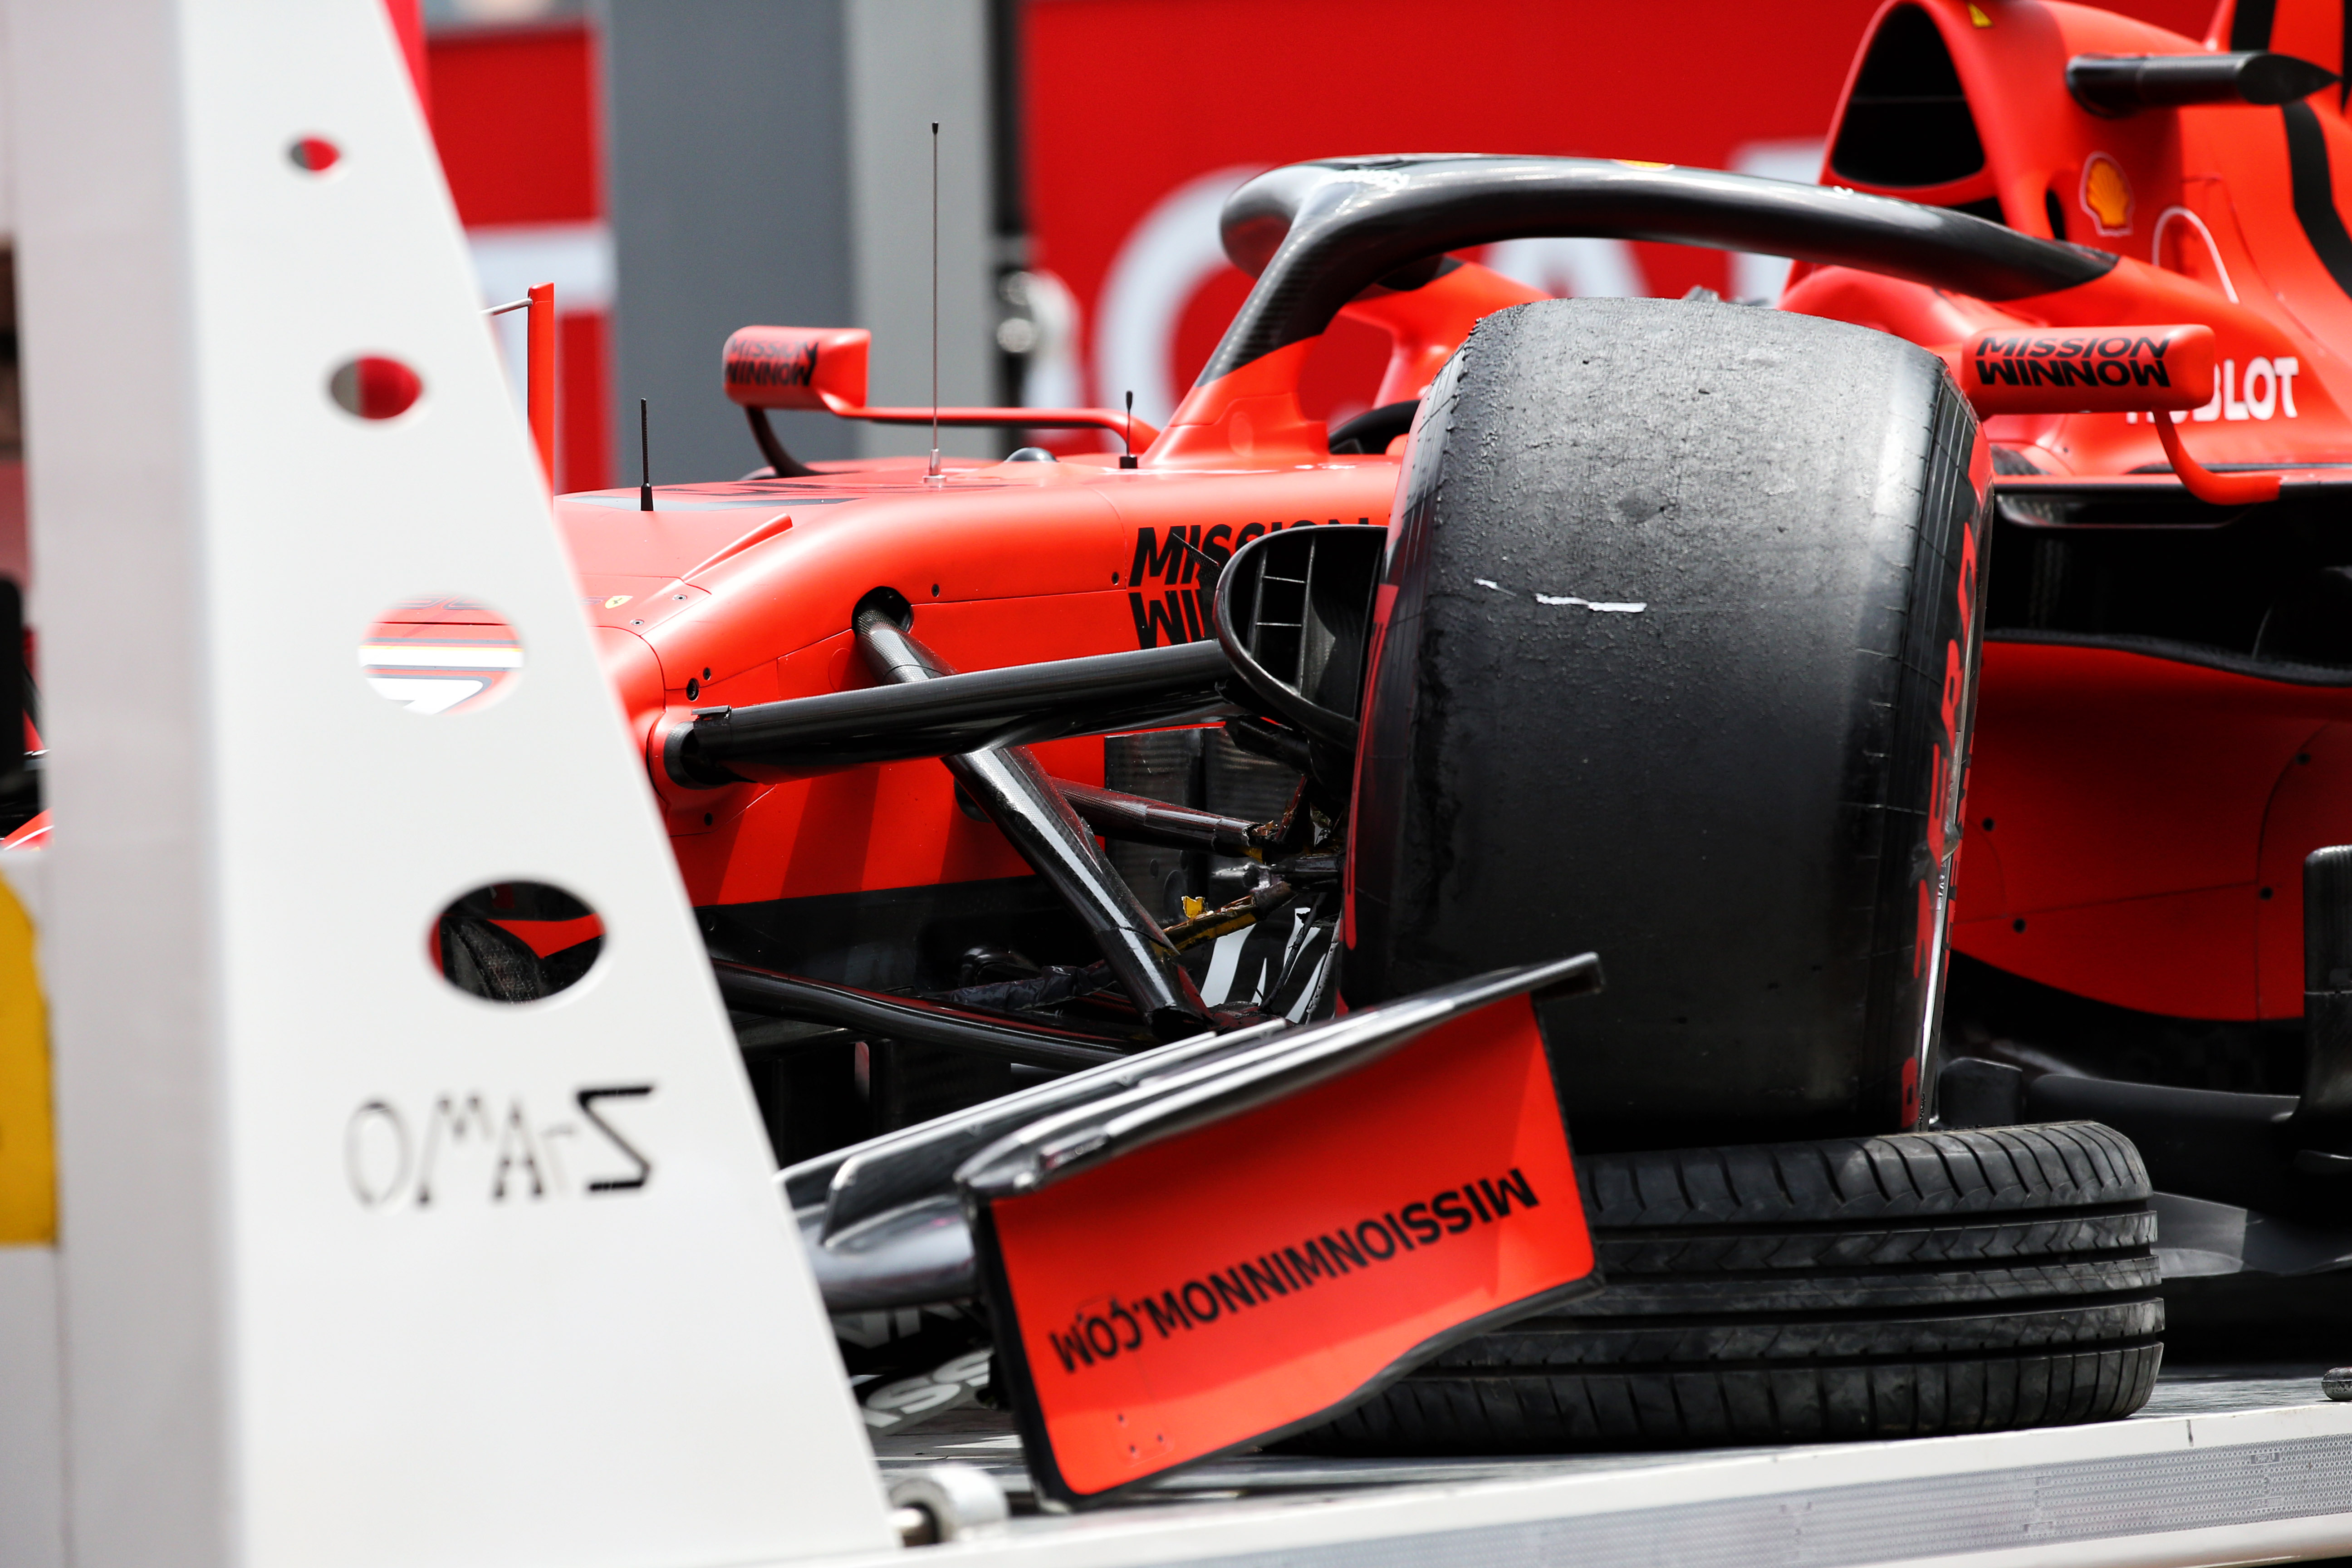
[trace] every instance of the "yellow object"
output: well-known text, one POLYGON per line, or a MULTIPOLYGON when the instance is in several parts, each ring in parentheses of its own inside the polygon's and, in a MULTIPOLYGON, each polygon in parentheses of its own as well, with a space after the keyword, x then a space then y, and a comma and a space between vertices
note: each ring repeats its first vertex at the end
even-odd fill
POLYGON ((1185 919, 1197 919, 1205 910, 1205 902, 1203 899, 1191 896, 1182 896, 1181 904, 1185 919))
POLYGON ((2095 152, 2084 165, 2080 204, 2093 217, 2101 235, 2120 235, 2131 228, 2134 205, 2132 188, 2119 163, 2104 153, 2095 152))
POLYGON ((1674 167, 1672 163, 1626 159, 1616 159, 1612 161, 1625 167, 1648 170, 1663 170, 1674 167))
POLYGON ((1975 4, 1969 4, 1967 8, 1971 22, 1977 28, 1990 28, 1993 24, 1987 13, 1975 4))
POLYGON ((56 1211, 49 1074, 45 1011, 36 959, 36 932, 31 921, 5 879, 0 879, 0 1245, 50 1244, 56 1237, 56 1211))

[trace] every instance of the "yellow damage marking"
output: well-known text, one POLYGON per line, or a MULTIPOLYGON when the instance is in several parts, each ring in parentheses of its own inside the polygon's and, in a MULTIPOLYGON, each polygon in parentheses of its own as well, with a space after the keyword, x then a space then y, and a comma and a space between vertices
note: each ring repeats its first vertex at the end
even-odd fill
POLYGON ((36 934, 31 921, 5 879, 0 879, 0 1245, 48 1244, 56 1238, 56 1214, 49 1074, 45 1013, 35 954, 36 934))
POLYGON ((1978 28, 1989 28, 1993 26, 1991 18, 1977 4, 1969 4, 1967 7, 1968 14, 1974 26, 1978 28))

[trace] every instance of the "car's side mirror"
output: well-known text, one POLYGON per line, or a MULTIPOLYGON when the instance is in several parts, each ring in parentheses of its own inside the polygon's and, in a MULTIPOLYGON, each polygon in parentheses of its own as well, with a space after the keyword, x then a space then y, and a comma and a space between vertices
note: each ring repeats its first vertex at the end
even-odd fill
POLYGON ((748 326, 736 331, 728 339, 723 353, 725 393, 732 402, 749 408, 845 412, 866 406, 870 332, 863 329, 826 329, 776 326, 748 326))
POLYGON ((1217 637, 1242 682, 1274 714, 1325 743, 1352 750, 1357 741, 1377 589, 1382 578, 1389 534, 1387 528, 1369 525, 1297 526, 1255 540, 1236 551, 1219 576, 1215 595, 1217 637))
POLYGON ((2196 409, 2210 402, 2215 391, 2216 342, 2212 329, 2198 323, 1981 331, 1949 352, 1958 386, 1980 416, 2074 411, 2124 413, 2196 409))

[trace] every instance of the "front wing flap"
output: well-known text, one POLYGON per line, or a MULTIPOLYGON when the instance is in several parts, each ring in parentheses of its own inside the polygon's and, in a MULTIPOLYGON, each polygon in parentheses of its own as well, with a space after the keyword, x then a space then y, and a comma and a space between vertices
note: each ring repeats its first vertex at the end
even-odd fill
POLYGON ((1600 1288, 1549 1043, 1538 1024, 1536 1001, 1599 988, 1599 963, 1591 954, 1486 976, 1366 1010, 1034 1121, 973 1157, 956 1172, 997 1344, 995 1383, 1012 1397, 1033 1479, 1049 1505, 1093 1506, 1194 1461, 1316 1426, 1457 1341, 1600 1288))

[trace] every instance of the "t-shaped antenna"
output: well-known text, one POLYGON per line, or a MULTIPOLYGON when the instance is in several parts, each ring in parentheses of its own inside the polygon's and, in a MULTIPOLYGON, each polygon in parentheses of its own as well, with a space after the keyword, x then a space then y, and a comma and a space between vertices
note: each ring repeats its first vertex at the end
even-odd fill
POLYGON ((939 121, 930 122, 931 144, 930 231, 930 278, 931 338, 930 349, 932 440, 926 482, 936 484, 943 483, 939 437, 939 121))

